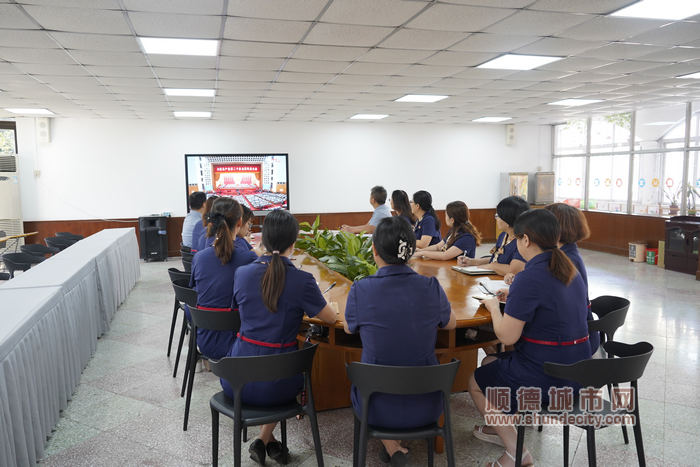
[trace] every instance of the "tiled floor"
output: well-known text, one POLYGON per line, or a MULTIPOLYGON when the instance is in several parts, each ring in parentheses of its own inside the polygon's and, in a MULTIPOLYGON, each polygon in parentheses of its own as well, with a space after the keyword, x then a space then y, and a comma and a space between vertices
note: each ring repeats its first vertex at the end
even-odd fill
MULTIPOLYGON (((182 432, 184 399, 179 397, 182 373, 172 379, 174 357, 165 357, 173 302, 173 292, 166 273, 167 268, 182 265, 174 258, 170 262, 142 264, 142 278, 119 309, 108 332, 100 339, 96 354, 84 371, 81 382, 48 443, 42 466, 194 466, 211 464, 210 415, 208 399, 220 389, 218 380, 209 373, 196 374, 189 429, 182 432)), ((615 338, 624 342, 648 341, 655 346, 655 352, 640 384, 642 423, 648 466, 688 466, 700 464, 700 366, 698 362, 700 327, 700 285, 693 276, 671 272, 641 263, 629 263, 626 258, 582 250, 588 270, 591 297, 607 294, 628 297, 632 303, 626 322, 615 338)), ((457 461, 458 466, 480 466, 499 457, 503 449, 474 439, 470 431, 481 419, 467 393, 453 396, 452 405, 457 461)), ((325 463, 329 467, 351 465, 352 437, 352 415, 349 409, 320 412, 319 419, 325 463)), ((614 427, 597 432, 598 466, 618 466, 637 465, 634 443, 624 446, 620 429, 614 427)), ((548 426, 541 434, 529 428, 525 443, 539 467, 562 465, 561 428, 548 426)), ((289 420, 289 436, 292 459, 291 466, 316 466, 308 421, 289 420)), ((571 428, 571 456, 574 467, 587 465, 586 442, 581 430, 571 428)), ((232 465, 232 423, 222 418, 220 465, 232 465)), ((411 442, 411 465, 427 465, 425 442, 411 442)), ((378 443, 370 442, 369 465, 381 465, 377 458, 378 443)), ((436 465, 446 465, 443 453, 436 457, 436 465)), ((255 465, 248 458, 245 445, 244 465, 255 465)))

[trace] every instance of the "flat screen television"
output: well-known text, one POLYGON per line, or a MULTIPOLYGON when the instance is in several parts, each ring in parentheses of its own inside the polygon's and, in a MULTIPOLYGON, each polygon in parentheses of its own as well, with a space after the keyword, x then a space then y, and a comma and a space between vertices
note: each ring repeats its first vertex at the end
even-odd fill
POLYGON ((202 191, 209 197, 214 195, 230 197, 247 206, 257 215, 261 216, 275 210, 289 210, 288 154, 186 154, 185 159, 187 196, 196 191, 202 191))

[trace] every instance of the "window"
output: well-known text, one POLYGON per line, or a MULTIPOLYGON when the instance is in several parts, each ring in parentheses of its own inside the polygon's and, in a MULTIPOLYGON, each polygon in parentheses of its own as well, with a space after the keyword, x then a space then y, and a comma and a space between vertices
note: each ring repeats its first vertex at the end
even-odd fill
POLYGON ((571 121, 565 124, 557 125, 554 128, 554 151, 555 155, 585 154, 587 152, 586 148, 587 140, 587 119, 571 121))
POLYGON ((14 154, 17 152, 16 135, 16 123, 12 121, 0 121, 0 153, 5 154, 14 154))
POLYGON ((556 185, 554 202, 562 202, 577 207, 583 207, 585 196, 585 179, 586 157, 562 157, 554 160, 555 184, 556 185))
POLYGON ((624 113, 613 115, 593 118, 591 124, 591 153, 627 152, 631 151, 629 145, 631 121, 631 113, 624 113))

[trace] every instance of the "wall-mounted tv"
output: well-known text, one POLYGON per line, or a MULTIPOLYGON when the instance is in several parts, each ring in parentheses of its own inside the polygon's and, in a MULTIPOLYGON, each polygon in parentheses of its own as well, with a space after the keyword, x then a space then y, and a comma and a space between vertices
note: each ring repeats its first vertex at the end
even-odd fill
POLYGON ((209 197, 214 195, 230 197, 247 206, 257 215, 264 215, 275 210, 289 210, 288 154, 187 154, 185 158, 187 196, 194 191, 203 191, 209 197))

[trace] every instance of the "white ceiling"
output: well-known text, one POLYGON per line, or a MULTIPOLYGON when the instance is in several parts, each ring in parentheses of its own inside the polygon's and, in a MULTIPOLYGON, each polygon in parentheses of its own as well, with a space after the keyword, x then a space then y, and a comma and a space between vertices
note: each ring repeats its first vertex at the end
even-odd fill
POLYGON ((3 108, 47 108, 59 117, 171 119, 176 110, 211 111, 214 119, 237 121, 345 121, 357 113, 389 114, 382 122, 466 123, 479 117, 508 116, 512 123, 546 124, 587 116, 664 106, 681 102, 700 101, 700 81, 676 77, 700 71, 700 15, 679 22, 606 16, 636 0, 187 0, 0 0, 0 119, 14 116, 3 108), (219 57, 145 55, 141 49, 137 37, 217 39, 222 41, 219 57), (480 69, 474 67, 505 53, 561 56, 566 58, 529 71, 480 69), (166 97, 162 88, 216 88, 215 98, 166 97), (398 103, 393 100, 408 94, 446 94, 450 98, 431 104, 398 103), (601 103, 578 107, 559 107, 546 104, 568 98, 602 99, 601 103))

